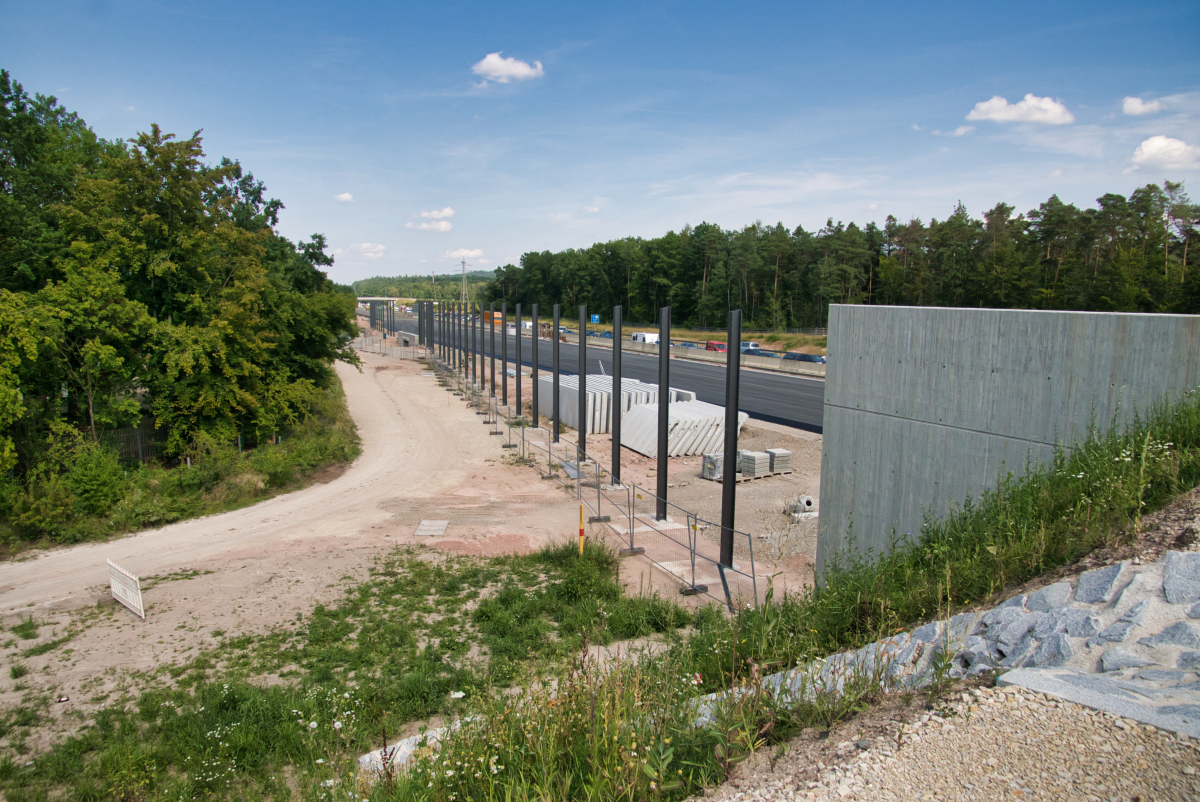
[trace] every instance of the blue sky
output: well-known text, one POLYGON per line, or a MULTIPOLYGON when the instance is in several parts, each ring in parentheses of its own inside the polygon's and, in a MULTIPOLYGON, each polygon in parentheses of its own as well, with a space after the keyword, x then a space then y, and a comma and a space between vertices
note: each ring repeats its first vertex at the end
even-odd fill
POLYGON ((208 158, 235 157, 285 203, 280 230, 294 239, 325 232, 335 253, 334 280, 452 270, 461 254, 476 269, 517 261, 525 251, 577 247, 624 236, 654 236, 707 220, 731 229, 758 221, 816 230, 826 222, 945 217, 960 199, 975 216, 1002 200, 1025 212, 1053 194, 1080 205, 1162 179, 1183 180, 1200 197, 1200 12, 1199 3, 676 3, 326 3, 15 2, 3 0, 0 63, 31 91, 55 95, 107 138, 129 137, 156 123, 183 136, 202 128, 208 158))

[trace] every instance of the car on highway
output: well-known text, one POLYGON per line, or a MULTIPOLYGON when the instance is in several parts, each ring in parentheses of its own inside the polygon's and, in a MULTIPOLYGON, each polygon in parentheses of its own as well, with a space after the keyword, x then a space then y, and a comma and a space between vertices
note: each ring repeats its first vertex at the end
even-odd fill
POLYGON ((766 357, 779 358, 780 356, 778 353, 755 347, 753 348, 743 348, 741 352, 745 355, 766 357))
POLYGON ((784 354, 782 358, 786 360, 809 362, 824 364, 827 362, 826 357, 821 355, 808 354, 795 352, 789 352, 784 354))
POLYGON ((605 339, 613 339, 613 333, 609 331, 601 331, 598 336, 605 339))
POLYGON ((708 341, 705 346, 706 350, 718 352, 727 352, 728 350, 727 343, 718 341, 708 341))
POLYGON ((740 350, 744 353, 751 349, 759 349, 761 345, 757 342, 749 341, 742 341, 740 344, 740 350))
POLYGON ((670 344, 674 347, 678 347, 698 349, 699 347, 696 343, 683 341, 684 342, 673 342, 670 344))

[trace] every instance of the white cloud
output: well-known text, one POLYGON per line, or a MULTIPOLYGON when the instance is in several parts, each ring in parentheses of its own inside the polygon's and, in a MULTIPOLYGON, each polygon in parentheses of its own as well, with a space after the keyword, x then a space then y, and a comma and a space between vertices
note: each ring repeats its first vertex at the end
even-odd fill
POLYGON ((1063 172, 1061 168, 1048 172, 1045 177, 1052 178, 1056 178, 1061 177, 1063 172))
POLYGON ((873 211, 878 210, 881 206, 881 201, 874 201, 867 205, 867 209, 873 211))
POLYGON ((385 250, 385 246, 381 244, 371 243, 360 243, 349 246, 348 251, 352 254, 370 260, 381 258, 385 250))
POLYGON ((407 229, 412 229, 437 232, 446 232, 452 230, 452 224, 444 219, 431 222, 424 222, 415 224, 411 222, 406 223, 404 227, 407 229))
POLYGON ((1028 122, 1054 125, 1071 124, 1075 118, 1060 101, 1047 97, 1038 97, 1030 93, 1016 104, 1010 104, 1007 99, 998 95, 987 101, 979 102, 966 117, 967 121, 989 120, 999 122, 1028 122))
POLYGON ((924 130, 922 126, 915 124, 911 125, 911 127, 912 131, 919 131, 917 132, 924 130))
POLYGON ((416 216, 423 218, 439 220, 449 218, 454 216, 456 212, 452 207, 448 206, 440 210, 426 211, 420 211, 416 216))
POLYGON ((499 83, 507 83, 541 77, 545 74, 541 61, 536 61, 532 64, 511 57, 501 58, 501 51, 489 54, 472 66, 472 72, 484 78, 485 83, 490 80, 499 83))
POLYGON ((340 202, 347 203, 354 202, 354 198, 352 194, 348 192, 346 192, 334 196, 334 200, 340 202))
POLYGON ((1135 167, 1143 166, 1170 169, 1188 169, 1200 167, 1200 147, 1192 146, 1181 140, 1161 135, 1156 135, 1145 140, 1137 148, 1132 158, 1135 167))
POLYGON ((136 107, 131 105, 132 106, 128 106, 124 107, 124 110, 129 112, 136 111, 136 107))
POLYGON ((482 256, 483 252, 481 249, 466 249, 464 248, 446 252, 443 254, 443 258, 461 259, 466 258, 476 258, 482 256))
POLYGON ((970 133, 976 130, 974 126, 962 125, 952 131, 944 132, 937 130, 932 131, 933 135, 943 136, 960 137, 970 133))
POLYGON ((1122 109, 1124 114, 1134 116, 1141 116, 1156 113, 1162 109, 1162 104, 1160 100, 1144 101, 1140 98, 1131 96, 1124 97, 1122 109))
POLYGON ((601 211, 598 206, 587 206, 583 207, 583 211, 590 214, 595 214, 601 211))

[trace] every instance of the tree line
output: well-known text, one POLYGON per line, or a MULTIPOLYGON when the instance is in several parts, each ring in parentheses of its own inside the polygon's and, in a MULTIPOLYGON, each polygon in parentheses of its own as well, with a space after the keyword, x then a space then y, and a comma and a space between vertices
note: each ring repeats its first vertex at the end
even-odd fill
POLYGON ((22 474, 52 464, 66 443, 96 442, 105 431, 151 417, 164 436, 159 451, 176 456, 204 441, 254 445, 293 425, 334 379, 332 364, 335 359, 357 361, 348 343, 355 332, 353 295, 338 291, 322 270, 332 264, 322 235, 294 243, 274 231, 283 203, 266 197, 266 188, 234 160, 206 163, 199 132, 182 140, 155 127, 128 140, 105 141, 52 96, 32 95, 0 70, 0 471, 22 474))
MULTIPOLYGON (((424 275, 388 277, 378 276, 356 281, 351 286, 357 296, 378 296, 446 301, 457 301, 461 299, 462 275, 450 273, 443 275, 424 275)), ((467 271, 467 289, 469 298, 475 301, 480 290, 495 277, 495 271, 489 270, 467 271)))
POLYGON ((1095 208, 1080 209, 1053 196, 1036 209, 1020 214, 1003 202, 975 219, 960 202, 945 220, 901 222, 889 215, 883 226, 829 221, 818 231, 757 223, 733 231, 706 222, 652 239, 632 237, 594 244, 590 248, 523 254, 519 266, 504 265, 480 295, 484 301, 584 305, 605 316, 612 305, 623 304, 627 321, 654 322, 658 308, 671 304, 673 322, 700 327, 724 327, 728 310, 741 308, 749 328, 776 329, 825 326, 830 303, 1184 313, 1200 313, 1200 281, 1190 240, 1200 222, 1200 206, 1192 204, 1180 182, 1140 187, 1128 197, 1110 193, 1098 199, 1095 208))

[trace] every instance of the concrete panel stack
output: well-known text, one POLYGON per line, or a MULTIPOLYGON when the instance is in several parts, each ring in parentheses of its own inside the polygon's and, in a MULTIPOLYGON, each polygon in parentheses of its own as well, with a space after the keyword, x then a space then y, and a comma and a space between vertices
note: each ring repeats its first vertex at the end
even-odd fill
MULTIPOLYGON (((611 432, 613 393, 613 380, 610 375, 587 375, 587 434, 611 432)), ((579 379, 577 375, 560 375, 560 419, 562 424, 578 431, 578 397, 579 379)), ((637 405, 657 405, 658 395, 657 385, 623 377, 620 402, 624 412, 637 405)), ((539 376, 537 392, 540 409, 549 414, 552 408, 553 377, 539 376)), ((695 393, 671 388, 672 402, 694 400, 695 393)))
POLYGON ((771 457, 765 452, 744 451, 742 455, 741 462, 741 472, 744 477, 753 478, 768 475, 771 471, 771 457))
POLYGON ((791 470, 791 451, 784 449, 775 448, 764 450, 770 456, 770 471, 774 473, 791 470))
MULTIPOLYGON (((682 456, 709 453, 722 446, 724 437, 724 408, 701 401, 683 401, 669 405, 668 456, 682 456)), ((622 445, 650 457, 657 457, 657 403, 631 407, 623 418, 622 445)), ((738 412, 738 430, 748 419, 748 414, 738 412)))

